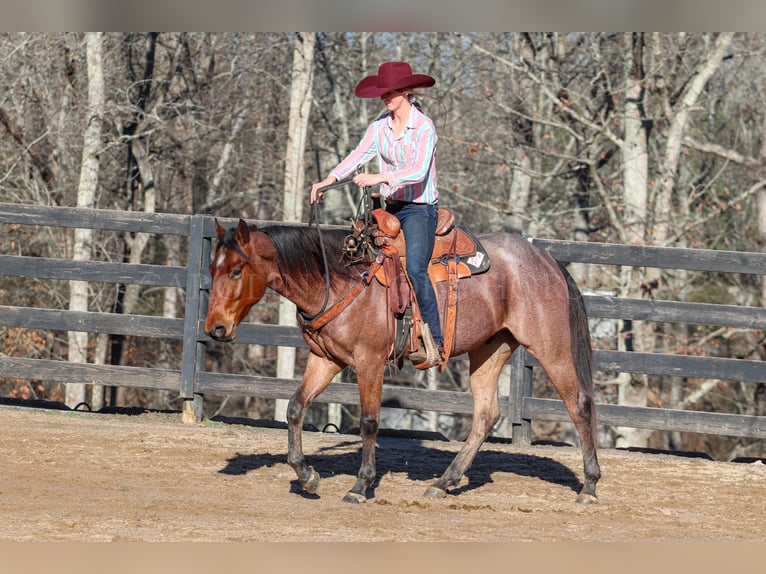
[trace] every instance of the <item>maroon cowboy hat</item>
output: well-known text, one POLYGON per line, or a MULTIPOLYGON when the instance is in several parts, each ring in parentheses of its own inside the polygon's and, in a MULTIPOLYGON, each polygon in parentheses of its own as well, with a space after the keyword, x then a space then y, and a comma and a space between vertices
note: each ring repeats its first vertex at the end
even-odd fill
POLYGON ((370 75, 361 80, 357 85, 354 92, 357 97, 364 98, 375 98, 391 91, 411 88, 430 87, 435 84, 435 79, 425 74, 413 74, 410 65, 405 62, 387 62, 379 66, 377 75, 370 75))

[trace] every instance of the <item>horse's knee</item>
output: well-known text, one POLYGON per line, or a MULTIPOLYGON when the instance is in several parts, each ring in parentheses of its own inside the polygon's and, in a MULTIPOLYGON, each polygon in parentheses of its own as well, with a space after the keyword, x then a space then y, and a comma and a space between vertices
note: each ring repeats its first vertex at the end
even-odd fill
POLYGON ((373 436, 377 435, 378 430, 379 426, 379 422, 377 417, 372 415, 362 415, 360 418, 360 432, 363 437, 368 436, 373 436))
POLYGON ((294 398, 291 398, 288 403, 288 406, 286 412, 286 417, 288 424, 293 425, 301 423, 301 418, 305 410, 304 406, 300 402, 294 398))

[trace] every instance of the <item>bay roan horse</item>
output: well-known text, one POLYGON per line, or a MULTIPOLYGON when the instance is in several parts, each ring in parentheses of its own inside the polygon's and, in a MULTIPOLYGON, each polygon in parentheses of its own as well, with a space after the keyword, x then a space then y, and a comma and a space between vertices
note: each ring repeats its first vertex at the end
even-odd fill
MULTIPOLYGON (((592 350, 585 309, 579 289, 563 266, 518 234, 495 233, 478 236, 492 261, 487 272, 460 280, 453 357, 467 352, 470 362, 470 385, 473 395, 473 427, 459 452, 440 478, 424 492, 428 498, 444 497, 448 489, 457 485, 500 416, 497 386, 500 371, 515 349, 522 344, 541 365, 559 393, 579 433, 584 464, 584 485, 576 500, 582 503, 595 502, 600 469, 597 457, 597 429, 591 370, 592 350)), ((204 330, 215 340, 232 341, 238 325, 261 298, 267 287, 295 303, 299 312, 311 317, 324 307, 326 286, 323 243, 330 277, 329 305, 340 299, 361 281, 363 268, 343 262, 340 256, 346 231, 284 224, 257 229, 240 220, 238 226, 227 231, 216 221, 218 243, 210 265, 212 283, 204 330)), ((288 461, 306 492, 313 493, 318 489, 319 475, 304 459, 301 432, 306 409, 346 365, 354 368, 358 379, 361 413, 362 460, 355 486, 343 497, 345 502, 363 502, 375 477, 375 443, 378 430, 384 372, 394 342, 385 336, 391 330, 385 288, 374 280, 340 314, 311 335, 303 333, 311 349, 303 377, 288 406, 288 461)), ((441 306, 445 299, 445 288, 441 284, 436 290, 441 306)))

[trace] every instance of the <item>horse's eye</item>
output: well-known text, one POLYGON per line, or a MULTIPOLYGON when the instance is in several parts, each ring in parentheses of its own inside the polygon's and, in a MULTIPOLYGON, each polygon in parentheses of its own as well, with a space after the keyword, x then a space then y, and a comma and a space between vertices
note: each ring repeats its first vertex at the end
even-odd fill
POLYGON ((242 272, 242 271, 241 267, 236 267, 231 270, 230 275, 231 278, 237 278, 241 276, 242 272))

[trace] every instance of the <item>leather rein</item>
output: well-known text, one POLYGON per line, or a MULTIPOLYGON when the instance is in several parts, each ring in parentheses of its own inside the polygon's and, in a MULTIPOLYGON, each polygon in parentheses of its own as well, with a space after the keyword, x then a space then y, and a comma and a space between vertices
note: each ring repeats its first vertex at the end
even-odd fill
MULTIPOLYGON (((362 273, 360 281, 328 309, 331 282, 326 250, 322 237, 322 231, 318 216, 318 203, 313 203, 311 207, 309 226, 315 225, 319 239, 325 273, 325 294, 322 306, 316 314, 311 315, 299 310, 298 313, 303 329, 309 332, 314 333, 340 314, 369 284, 382 264, 382 258, 378 257, 370 269, 362 273)), ((319 191, 324 191, 351 183, 353 176, 321 188, 319 191)), ((370 206, 366 205, 370 201, 365 201, 365 227, 369 228, 370 206)), ((365 187, 365 195, 368 199, 370 195, 369 189, 365 187)))

